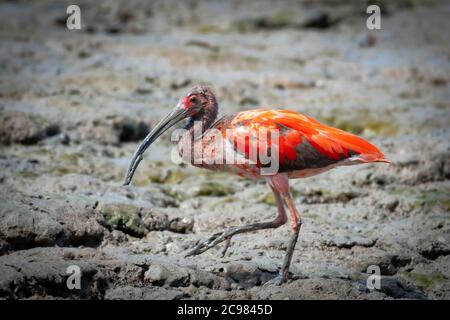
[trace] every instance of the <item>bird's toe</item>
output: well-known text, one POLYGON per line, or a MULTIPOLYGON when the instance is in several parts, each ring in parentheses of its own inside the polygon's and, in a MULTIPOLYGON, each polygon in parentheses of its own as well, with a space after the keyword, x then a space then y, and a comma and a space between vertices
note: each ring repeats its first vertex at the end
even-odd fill
POLYGON ((287 278, 281 274, 278 274, 276 277, 270 280, 269 280, 263 284, 263 287, 276 286, 280 286, 286 282, 287 282, 287 278))

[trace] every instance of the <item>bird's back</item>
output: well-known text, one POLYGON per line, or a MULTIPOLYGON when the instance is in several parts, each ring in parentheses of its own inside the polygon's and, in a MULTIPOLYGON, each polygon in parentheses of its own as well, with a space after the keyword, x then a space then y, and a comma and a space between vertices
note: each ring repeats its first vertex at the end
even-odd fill
POLYGON ((260 166, 264 166, 257 158, 253 158, 250 151, 252 147, 259 152, 261 150, 271 155, 278 154, 279 172, 287 172, 291 178, 303 177, 317 174, 336 166, 372 162, 389 162, 377 147, 356 135, 323 124, 309 117, 291 110, 275 110, 257 109, 242 112, 220 119, 213 127, 219 129, 234 147, 235 151, 248 157, 260 166), (260 134, 271 131, 279 133, 277 141, 269 134, 260 134), (239 141, 246 141, 240 144, 239 141))

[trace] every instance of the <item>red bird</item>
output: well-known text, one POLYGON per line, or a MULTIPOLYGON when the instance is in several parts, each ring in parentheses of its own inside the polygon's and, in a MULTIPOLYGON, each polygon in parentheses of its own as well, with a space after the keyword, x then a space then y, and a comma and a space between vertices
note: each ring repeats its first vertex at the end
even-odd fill
POLYGON ((218 104, 214 94, 207 86, 196 86, 185 97, 181 98, 176 108, 156 125, 136 150, 126 176, 124 186, 129 184, 145 150, 165 131, 184 119, 188 119, 183 128, 185 129, 178 143, 178 150, 181 158, 197 167, 230 172, 252 179, 265 179, 275 196, 278 212, 274 220, 245 225, 240 227, 231 227, 215 234, 188 252, 187 256, 200 254, 226 240, 224 254, 227 249, 231 238, 237 234, 261 229, 276 228, 286 223, 288 219, 285 208, 289 211, 292 234, 279 276, 269 282, 279 284, 288 280, 290 264, 302 222, 289 191, 289 179, 308 177, 324 172, 338 166, 374 162, 389 162, 378 148, 361 138, 336 128, 330 127, 297 112, 288 110, 276 110, 256 109, 225 116, 216 121, 218 110, 218 104))

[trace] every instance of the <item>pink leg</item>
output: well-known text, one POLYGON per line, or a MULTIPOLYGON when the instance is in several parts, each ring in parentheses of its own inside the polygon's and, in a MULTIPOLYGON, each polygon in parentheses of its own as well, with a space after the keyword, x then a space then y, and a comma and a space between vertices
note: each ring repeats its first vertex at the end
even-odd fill
POLYGON ((283 174, 278 174, 271 177, 269 184, 274 192, 277 191, 282 197, 289 211, 291 220, 291 227, 294 233, 298 227, 298 221, 300 220, 300 216, 296 208, 293 203, 290 192, 289 187, 289 181, 287 175, 283 174))
POLYGON ((288 244, 287 250, 279 276, 268 283, 282 284, 287 281, 289 273, 289 269, 292 258, 293 252, 298 239, 298 237, 302 222, 299 214, 297 210, 294 205, 289 189, 289 183, 288 178, 286 174, 278 174, 270 178, 269 185, 275 190, 279 192, 283 200, 289 211, 291 220, 291 228, 293 233, 291 238, 288 244))

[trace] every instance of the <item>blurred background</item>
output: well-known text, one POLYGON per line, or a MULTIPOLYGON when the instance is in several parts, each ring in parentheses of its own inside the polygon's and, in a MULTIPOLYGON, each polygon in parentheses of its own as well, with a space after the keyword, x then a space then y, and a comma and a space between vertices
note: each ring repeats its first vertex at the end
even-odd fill
POLYGON ((406 298, 433 299, 450 298, 450 144, 450 89, 450 5, 445 1, 139 1, 2 1, 0 9, 0 298, 94 298, 98 299, 157 298, 214 298, 219 299, 326 298, 406 298), (293 259, 292 282, 282 287, 261 288, 261 284, 274 276, 281 262, 289 234, 289 227, 236 236, 225 258, 215 248, 194 259, 182 255, 199 240, 228 226, 273 219, 276 209, 270 190, 262 183, 171 163, 170 133, 163 136, 147 153, 130 188, 120 185, 137 144, 160 118, 165 115, 192 86, 202 83, 209 84, 218 97, 221 115, 259 107, 290 108, 330 125, 361 135, 380 147, 393 164, 340 168, 316 177, 292 182, 294 198, 305 222, 293 259), (69 290, 65 283, 67 265, 78 264, 83 271, 82 290, 69 290), (81 8, 81 30, 66 29, 66 8, 73 3, 81 8), (368 30, 366 9, 371 3, 381 7, 381 30, 368 30), (366 288, 367 267, 376 264, 383 275, 380 291, 366 288))

